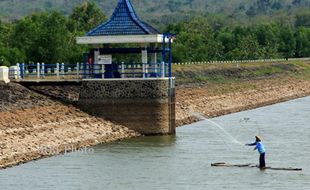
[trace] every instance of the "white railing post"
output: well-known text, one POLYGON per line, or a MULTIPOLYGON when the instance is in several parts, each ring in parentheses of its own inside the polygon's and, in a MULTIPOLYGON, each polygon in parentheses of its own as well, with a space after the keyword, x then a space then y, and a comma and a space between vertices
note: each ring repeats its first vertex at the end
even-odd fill
POLYGON ((132 73, 131 75, 132 71, 132 65, 130 64, 125 67, 125 68, 127 72, 126 73, 126 77, 131 78, 132 78, 132 73), (129 75, 127 74, 129 71, 130 74, 129 75))
POLYGON ((37 78, 40 79, 40 63, 37 63, 37 71, 36 69, 37 74, 37 78))
POLYGON ((124 62, 122 62, 121 67, 121 71, 122 75, 121 73, 121 78, 126 78, 125 75, 125 67, 124 62))
POLYGON ((59 63, 56 63, 56 74, 58 80, 59 78, 59 63))
MULTIPOLYGON (((158 63, 157 57, 157 53, 153 53, 151 59, 152 57, 151 62, 151 69, 152 71, 150 72, 155 73, 155 76, 158 77, 157 74, 158 76, 157 69, 157 63, 158 65, 157 61, 158 63), (154 68, 152 68, 152 66, 154 63, 154 68)), ((178 64, 176 63, 175 63, 173 64, 178 64)))
POLYGON ((21 76, 22 79, 25 78, 25 72, 26 74, 25 69, 25 63, 22 63, 21 66, 22 69, 20 70, 22 71, 21 76))
POLYGON ((18 62, 16 65, 17 72, 16 70, 16 76, 17 74, 16 79, 20 79, 21 78, 20 69, 20 65, 18 62))
POLYGON ((41 70, 42 77, 45 78, 45 63, 42 63, 41 70))
POLYGON ((132 74, 133 78, 136 78, 136 72, 138 69, 139 68, 138 65, 137 66, 134 62, 133 65, 133 69, 132 70, 133 76, 132 74))
POLYGON ((161 63, 161 78, 165 78, 165 63, 163 60, 161 63))
POLYGON ((157 73, 158 67, 157 63, 155 63, 154 66, 154 73, 156 73, 156 78, 158 73, 158 71, 157 73))
POLYGON ((29 68, 26 68, 25 63, 23 63, 24 69, 24 77, 23 75, 24 79, 28 74, 29 76, 29 68))
POLYGON ((146 64, 144 63, 142 63, 143 77, 144 78, 146 78, 146 64))
POLYGON ((63 79, 65 76, 65 70, 64 63, 61 63, 61 73, 63 79))
POLYGON ((78 80, 80 77, 80 63, 78 62, 76 66, 77 78, 78 80))

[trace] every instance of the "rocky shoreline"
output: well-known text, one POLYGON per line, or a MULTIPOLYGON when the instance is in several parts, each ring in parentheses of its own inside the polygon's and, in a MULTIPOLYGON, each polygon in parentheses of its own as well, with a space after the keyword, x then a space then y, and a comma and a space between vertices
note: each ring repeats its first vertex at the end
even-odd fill
POLYGON ((1 95, 0 116, 0 168, 6 168, 38 159, 76 150, 82 148, 89 147, 94 145, 116 141, 140 136, 140 134, 127 128, 102 119, 91 116, 81 111, 73 106, 63 104, 60 102, 54 101, 45 96, 33 92, 17 84, 12 83, 7 85, 0 84, 1 95))
MULTIPOLYGON (((0 97, 1 101, 0 108, 0 168, 5 168, 28 162, 34 160, 59 154, 103 143, 111 142, 123 139, 138 137, 140 134, 125 127, 105 120, 88 115, 72 105, 63 103, 37 93, 18 84, 11 83, 9 84, 0 84, 0 97)), ((240 84, 234 85, 227 87, 220 85, 216 87, 207 85, 188 87, 177 87, 176 120, 178 126, 192 123, 199 120, 193 114, 193 112, 201 113, 209 118, 268 105, 310 95, 310 81, 293 78, 269 78, 271 79, 253 80, 245 81, 240 84)), ((72 92, 66 92, 76 100, 76 88, 70 88, 72 92)), ((62 96, 61 99, 67 98, 62 96)))

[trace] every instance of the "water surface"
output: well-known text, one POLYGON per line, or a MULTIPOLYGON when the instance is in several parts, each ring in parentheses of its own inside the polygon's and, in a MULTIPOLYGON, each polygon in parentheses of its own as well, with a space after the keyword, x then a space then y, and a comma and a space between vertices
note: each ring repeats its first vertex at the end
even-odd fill
POLYGON ((0 171, 0 189, 11 190, 27 189, 31 190, 40 189, 62 189, 66 190, 87 189, 123 190, 188 189, 194 190, 207 189, 237 189, 241 190, 272 189, 291 190, 308 189, 310 185, 310 116, 310 97, 249 111, 229 115, 213 119, 235 138, 242 143, 248 143, 254 141, 254 135, 262 135, 267 151, 267 165, 275 167, 303 167, 303 172, 271 171, 261 171, 255 168, 213 168, 209 165, 214 162, 226 162, 240 164, 258 162, 258 153, 252 150, 252 147, 243 146, 235 143, 221 131, 206 121, 200 122, 177 129, 177 137, 145 137, 94 147, 94 153, 73 153, 54 157, 33 162, 12 168, 0 171))

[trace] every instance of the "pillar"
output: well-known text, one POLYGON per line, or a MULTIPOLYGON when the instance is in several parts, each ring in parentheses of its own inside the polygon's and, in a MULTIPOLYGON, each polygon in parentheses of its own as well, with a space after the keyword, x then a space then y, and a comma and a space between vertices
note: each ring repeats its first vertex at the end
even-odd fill
POLYGON ((148 68, 147 70, 148 56, 147 50, 142 50, 142 66, 143 74, 143 78, 147 78, 148 68))

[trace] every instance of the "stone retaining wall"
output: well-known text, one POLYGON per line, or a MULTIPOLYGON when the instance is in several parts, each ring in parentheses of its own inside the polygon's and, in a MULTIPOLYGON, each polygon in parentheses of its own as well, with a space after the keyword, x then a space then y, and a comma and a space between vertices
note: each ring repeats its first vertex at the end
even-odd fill
POLYGON ((175 98, 174 79, 162 78, 164 79, 136 79, 86 80, 82 82, 78 104, 81 109, 89 113, 118 123, 124 125, 129 128, 137 131, 145 135, 158 135, 175 134, 175 98))

